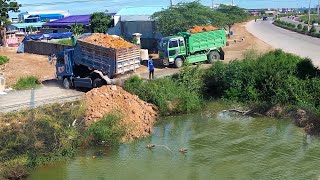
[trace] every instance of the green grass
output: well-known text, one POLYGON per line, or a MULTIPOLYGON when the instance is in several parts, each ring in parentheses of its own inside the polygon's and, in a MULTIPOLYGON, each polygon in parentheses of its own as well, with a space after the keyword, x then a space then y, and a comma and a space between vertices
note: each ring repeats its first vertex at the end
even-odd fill
POLYGON ((206 83, 207 95, 216 98, 224 98, 235 101, 247 103, 262 103, 292 105, 306 104, 311 107, 320 108, 320 76, 320 70, 315 67, 310 60, 286 53, 280 50, 276 50, 263 55, 259 55, 247 56, 243 61, 233 61, 229 64, 217 63, 212 66, 206 73, 206 83))
POLYGON ((72 42, 70 38, 66 39, 62 39, 56 42, 57 44, 66 45, 72 46, 72 42))
MULTIPOLYGON (((320 18, 316 15, 311 15, 310 22, 311 23, 314 21, 316 21, 320 23, 320 18)), ((303 22, 308 23, 308 16, 306 15, 304 16, 302 16, 299 18, 303 20, 301 21, 305 21, 303 22)))
POLYGON ((1 65, 5 64, 9 62, 9 58, 6 56, 0 56, 0 65, 1 65))
POLYGON ((40 86, 40 83, 37 77, 34 76, 31 76, 27 77, 19 78, 13 87, 14 89, 19 90, 24 90, 29 89, 36 88, 40 86))
POLYGON ((167 78, 157 79, 149 81, 145 81, 136 76, 129 78, 125 83, 124 88, 129 92, 137 95, 143 100, 153 104, 157 106, 161 114, 165 115, 183 113, 191 113, 200 109, 203 103, 203 99, 201 93, 203 86, 202 80, 203 71, 198 68, 192 68, 189 66, 185 66, 178 75, 172 78, 167 78))
POLYGON ((58 160, 73 157, 80 142, 81 138, 80 132, 84 131, 81 123, 84 117, 85 111, 84 105, 78 101, 73 103, 67 103, 62 106, 59 104, 50 105, 32 110, 33 111, 24 111, 0 115, 0 138, 2 139, 0 142, 0 179, 15 178, 20 175, 26 176, 30 168, 50 162, 54 160, 58 160), (74 127, 72 125, 75 120, 77 120, 74 127))
POLYGON ((89 144, 97 145, 104 144, 112 144, 117 143, 119 142, 121 137, 124 135, 125 129, 119 125, 119 123, 122 117, 120 113, 112 113, 105 115, 103 118, 96 122, 90 125, 86 132, 86 137, 89 144))

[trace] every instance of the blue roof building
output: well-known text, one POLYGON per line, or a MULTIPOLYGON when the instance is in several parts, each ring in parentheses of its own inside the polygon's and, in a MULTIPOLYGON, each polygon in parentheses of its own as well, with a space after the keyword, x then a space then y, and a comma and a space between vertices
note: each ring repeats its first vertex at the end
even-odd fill
POLYGON ((64 15, 60 14, 39 14, 35 15, 31 15, 24 19, 24 22, 27 23, 36 22, 45 21, 49 21, 56 20, 64 18, 64 15))

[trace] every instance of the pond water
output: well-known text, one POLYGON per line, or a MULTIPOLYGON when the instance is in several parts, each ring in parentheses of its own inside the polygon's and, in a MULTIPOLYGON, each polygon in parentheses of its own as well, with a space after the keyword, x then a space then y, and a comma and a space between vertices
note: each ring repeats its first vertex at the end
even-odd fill
POLYGON ((131 143, 110 148, 92 149, 80 152, 76 158, 65 162, 58 162, 35 169, 28 179, 32 180, 39 179, 53 180, 60 179, 128 179, 132 180, 139 179, 191 179, 246 179, 317 179, 320 175, 320 139, 306 135, 303 130, 296 127, 289 121, 264 118, 255 118, 241 117, 223 112, 216 114, 206 111, 200 113, 163 119, 155 126, 153 136, 131 143), (155 148, 151 150, 145 147, 149 144, 156 144, 155 148), (189 150, 184 154, 179 152, 180 147, 189 150))

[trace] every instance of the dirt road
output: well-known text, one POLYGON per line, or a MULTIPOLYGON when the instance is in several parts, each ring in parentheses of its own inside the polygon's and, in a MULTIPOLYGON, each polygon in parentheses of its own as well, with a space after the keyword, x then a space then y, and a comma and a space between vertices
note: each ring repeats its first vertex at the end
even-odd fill
MULTIPOLYGON (((24 108, 31 108, 45 104, 70 101, 81 98, 83 92, 72 90, 65 90, 61 88, 55 83, 49 85, 45 82, 43 87, 35 90, 19 91, 15 91, 11 92, 6 95, 0 95, 0 112, 7 112, 17 110, 24 108)), ((33 75, 37 76, 41 80, 53 79, 55 70, 54 66, 49 64, 47 60, 47 57, 43 56, 28 54, 16 54, 14 49, 0 49, 0 54, 8 56, 10 58, 10 62, 5 66, 0 67, 6 76, 9 86, 15 83, 18 78, 33 75)), ((246 22, 241 24, 238 24, 233 27, 234 35, 229 39, 230 43, 230 46, 224 48, 225 54, 225 63, 235 59, 240 59, 246 50, 253 49, 261 52, 265 52, 271 50, 271 46, 256 38, 246 30, 245 26, 246 22), (233 43, 235 39, 237 43, 233 43)), ((160 78, 178 73, 179 69, 173 68, 166 68, 162 66, 160 61, 155 60, 155 77, 160 78)), ((145 61, 140 69, 135 73, 142 78, 148 79, 148 70, 145 61)), ((121 77, 123 80, 129 77, 129 75, 121 77)), ((203 64, 202 67, 209 67, 209 64, 203 64)))
POLYGON ((10 60, 7 64, 0 66, 0 73, 4 74, 6 78, 6 83, 8 87, 12 86, 19 78, 29 76, 36 76, 42 81, 54 78, 55 68, 54 66, 49 64, 48 61, 48 57, 39 55, 25 53, 21 54, 16 53, 17 48, 4 48, 0 47, 0 55, 8 56, 10 60))

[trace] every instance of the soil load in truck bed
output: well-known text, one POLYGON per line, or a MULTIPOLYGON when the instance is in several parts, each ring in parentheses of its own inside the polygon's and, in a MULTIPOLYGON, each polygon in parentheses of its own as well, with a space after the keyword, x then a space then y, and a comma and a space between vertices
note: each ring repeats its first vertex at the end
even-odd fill
POLYGON ((119 37, 116 37, 104 34, 99 33, 95 33, 90 36, 83 39, 82 40, 89 43, 102 46, 108 48, 120 49, 123 48, 129 48, 134 46, 134 44, 130 43, 119 37))
POLYGON ((195 26, 191 29, 187 31, 192 34, 193 34, 201 32, 211 31, 219 29, 220 28, 215 27, 211 25, 206 25, 208 26, 195 26))

